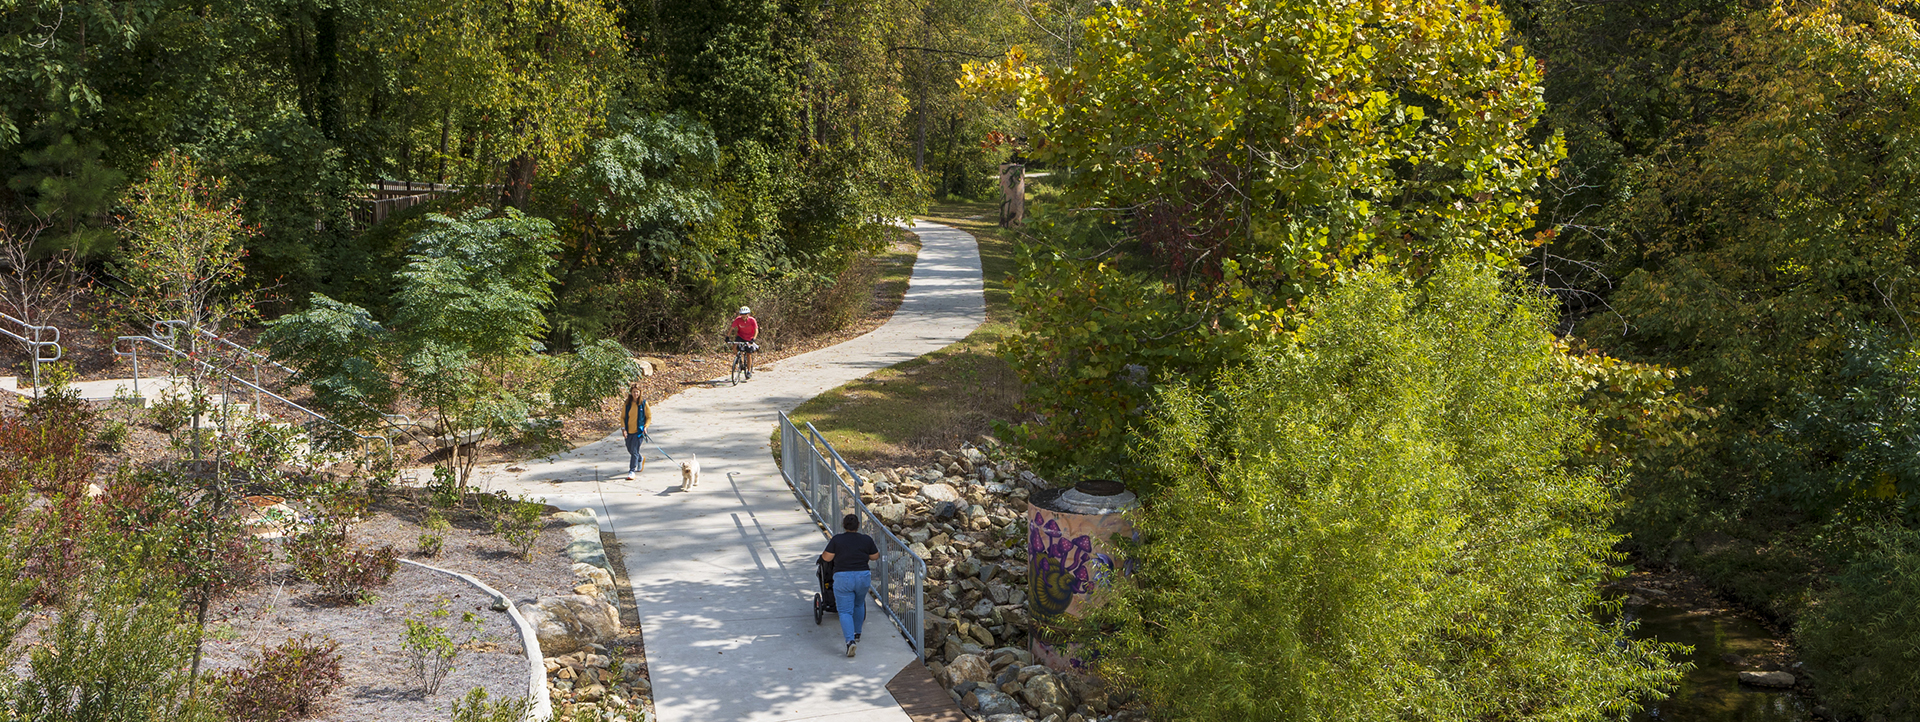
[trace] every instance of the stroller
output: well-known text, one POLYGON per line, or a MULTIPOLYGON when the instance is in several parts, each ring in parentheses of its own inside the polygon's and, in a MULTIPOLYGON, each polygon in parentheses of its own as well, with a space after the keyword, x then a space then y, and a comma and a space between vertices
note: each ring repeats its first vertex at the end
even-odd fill
POLYGON ((838 613, 833 592, 833 562, 816 559, 817 567, 817 575, 821 590, 815 593, 813 600, 813 609, 816 625, 821 624, 824 617, 829 614, 837 615, 838 613))

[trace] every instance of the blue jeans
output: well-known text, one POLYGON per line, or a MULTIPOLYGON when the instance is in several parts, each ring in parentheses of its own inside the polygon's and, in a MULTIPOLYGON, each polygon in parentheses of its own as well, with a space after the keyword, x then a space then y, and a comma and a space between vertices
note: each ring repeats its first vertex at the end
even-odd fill
POLYGON ((866 607, 865 600, 870 591, 871 581, 871 572, 867 571, 834 572, 833 579, 835 601, 845 642, 852 642, 857 634, 861 632, 866 616, 866 607))
POLYGON ((642 465, 641 449, 644 438, 644 432, 637 434, 630 434, 625 436, 626 449, 630 455, 630 461, 628 473, 633 473, 641 470, 642 465))

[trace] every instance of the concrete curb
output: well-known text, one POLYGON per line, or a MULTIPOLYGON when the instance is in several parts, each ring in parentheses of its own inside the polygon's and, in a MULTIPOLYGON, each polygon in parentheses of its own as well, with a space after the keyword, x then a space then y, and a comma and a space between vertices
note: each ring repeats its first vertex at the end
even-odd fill
POLYGON ((508 613, 515 623, 521 638, 529 664, 529 684, 528 697, 534 701, 527 718, 527 722, 545 722, 552 717, 552 706, 548 690, 544 660, 534 628, 518 610, 516 606, 501 593, 470 575, 400 558, 400 562, 461 579, 492 596, 496 603, 505 604, 508 613))

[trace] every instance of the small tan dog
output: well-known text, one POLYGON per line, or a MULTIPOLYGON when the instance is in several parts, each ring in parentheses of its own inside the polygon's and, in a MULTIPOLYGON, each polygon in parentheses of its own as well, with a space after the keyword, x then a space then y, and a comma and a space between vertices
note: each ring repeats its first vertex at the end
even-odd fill
POLYGON ((681 492, 690 491, 699 483, 701 468, 696 455, 691 455, 689 460, 679 463, 682 475, 681 492))

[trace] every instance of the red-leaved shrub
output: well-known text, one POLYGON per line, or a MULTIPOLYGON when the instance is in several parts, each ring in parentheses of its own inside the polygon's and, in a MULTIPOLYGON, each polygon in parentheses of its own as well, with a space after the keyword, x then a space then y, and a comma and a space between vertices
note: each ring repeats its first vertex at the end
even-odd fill
POLYGON ((351 544, 345 528, 324 526, 303 535, 290 546, 289 553, 293 566, 300 576, 317 584, 320 598, 339 603, 357 602, 370 588, 385 585, 398 567, 397 552, 391 545, 375 548, 358 547, 351 544))
POLYGON ((339 643, 329 638, 303 634, 276 647, 263 649, 249 667, 226 673, 222 678, 228 688, 225 704, 226 711, 234 722, 281 722, 307 717, 316 711, 321 700, 345 681, 340 666, 339 643))

